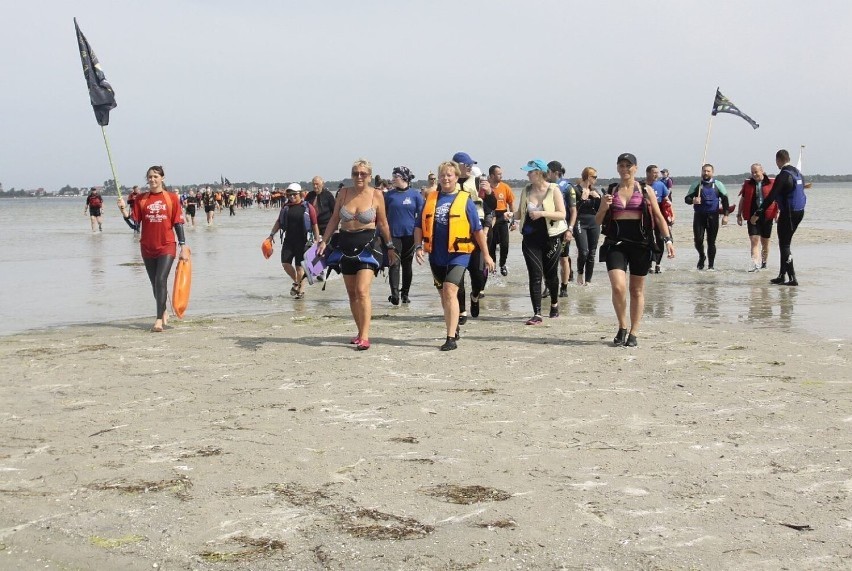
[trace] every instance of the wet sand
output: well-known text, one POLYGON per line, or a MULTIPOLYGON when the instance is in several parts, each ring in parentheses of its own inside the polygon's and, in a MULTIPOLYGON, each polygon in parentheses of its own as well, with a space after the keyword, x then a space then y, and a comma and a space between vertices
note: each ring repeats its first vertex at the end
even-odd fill
POLYGON ((608 346, 615 329, 611 312, 584 316, 572 311, 537 328, 522 325, 526 312, 500 305, 496 287, 485 298, 482 316, 466 325, 457 352, 437 352, 444 331, 436 301, 418 297, 409 309, 375 305, 371 350, 357 353, 346 342, 354 332, 346 307, 318 307, 309 312, 248 317, 187 318, 162 334, 148 333, 149 319, 18 334, 0 338, 0 569, 106 569, 848 569, 852 561, 852 386, 848 343, 777 329, 647 316, 638 350, 608 346))

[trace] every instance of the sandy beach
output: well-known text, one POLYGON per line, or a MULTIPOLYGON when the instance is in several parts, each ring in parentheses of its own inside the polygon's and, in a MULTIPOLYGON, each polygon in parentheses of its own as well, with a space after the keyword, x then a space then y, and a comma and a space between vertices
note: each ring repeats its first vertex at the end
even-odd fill
POLYGON ((464 327, 458 351, 438 353, 443 329, 436 298, 426 306, 395 309, 376 305, 371 350, 357 353, 346 343, 353 330, 347 310, 250 317, 189 318, 161 334, 148 333, 149 319, 18 334, 0 338, 0 395, 0 569, 848 569, 852 563, 852 397, 848 344, 791 331, 757 330, 741 323, 708 326, 647 317, 638 349, 612 348, 613 317, 566 315, 537 328, 524 327, 522 313, 487 311, 464 327))

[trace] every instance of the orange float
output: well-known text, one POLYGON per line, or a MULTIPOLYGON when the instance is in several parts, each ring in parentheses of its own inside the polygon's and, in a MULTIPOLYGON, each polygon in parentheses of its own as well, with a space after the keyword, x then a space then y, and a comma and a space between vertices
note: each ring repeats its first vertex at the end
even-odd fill
POLYGON ((274 250, 272 238, 268 236, 263 242, 261 247, 263 255, 268 260, 272 255, 274 250))
POLYGON ((172 297, 172 308, 176 316, 180 319, 182 319, 188 306, 190 296, 192 267, 191 260, 191 252, 188 246, 183 246, 189 256, 187 260, 178 259, 174 281, 172 297))

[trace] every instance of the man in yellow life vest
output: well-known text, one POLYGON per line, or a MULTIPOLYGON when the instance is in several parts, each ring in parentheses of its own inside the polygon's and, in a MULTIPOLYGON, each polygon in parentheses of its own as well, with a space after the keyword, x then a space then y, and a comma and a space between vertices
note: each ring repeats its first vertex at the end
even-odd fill
POLYGON ((429 254, 429 261, 434 283, 440 293, 446 328, 446 342, 439 348, 442 352, 456 349, 459 336, 460 316, 458 294, 465 272, 471 265, 471 257, 477 249, 483 257, 485 269, 492 272, 496 266, 488 253, 486 239, 475 203, 468 193, 462 191, 458 183, 461 170, 456 162, 448 161, 440 164, 438 170, 440 190, 433 191, 428 194, 421 216, 416 222, 414 233, 415 254, 418 265, 424 262, 424 250, 429 254))

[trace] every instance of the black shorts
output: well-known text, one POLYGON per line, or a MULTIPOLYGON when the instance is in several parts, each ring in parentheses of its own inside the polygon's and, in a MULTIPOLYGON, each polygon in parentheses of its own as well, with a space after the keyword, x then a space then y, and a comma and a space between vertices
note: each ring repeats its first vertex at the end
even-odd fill
POLYGON ((206 213, 209 212, 214 212, 216 208, 216 205, 214 204, 210 205, 205 205, 204 210, 206 213))
POLYGON ((186 208, 186 215, 193 217, 195 216, 196 212, 196 205, 192 204, 193 205, 187 205, 186 208))
POLYGON ((95 217, 99 217, 102 215, 102 211, 101 207, 89 207, 89 212, 90 216, 95 217))
POLYGON ((440 266, 429 263, 433 277, 433 282, 436 288, 440 290, 445 282, 448 282, 460 287, 463 282, 465 272, 467 268, 459 265, 440 266))
POLYGON ((281 263, 283 264, 288 263, 294 265, 299 265, 304 260, 305 244, 289 244, 285 242, 282 246, 281 255, 281 263))
POLYGON ((652 261, 652 252, 649 246, 637 243, 617 242, 606 240, 602 248, 606 248, 605 255, 605 259, 607 271, 614 270, 621 270, 627 272, 629 267, 630 275, 637 276, 646 276, 650 269, 652 261))
POLYGON ((773 220, 762 220, 760 218, 756 224, 747 223, 748 235, 751 236, 760 236, 765 239, 771 238, 773 224, 773 220))

